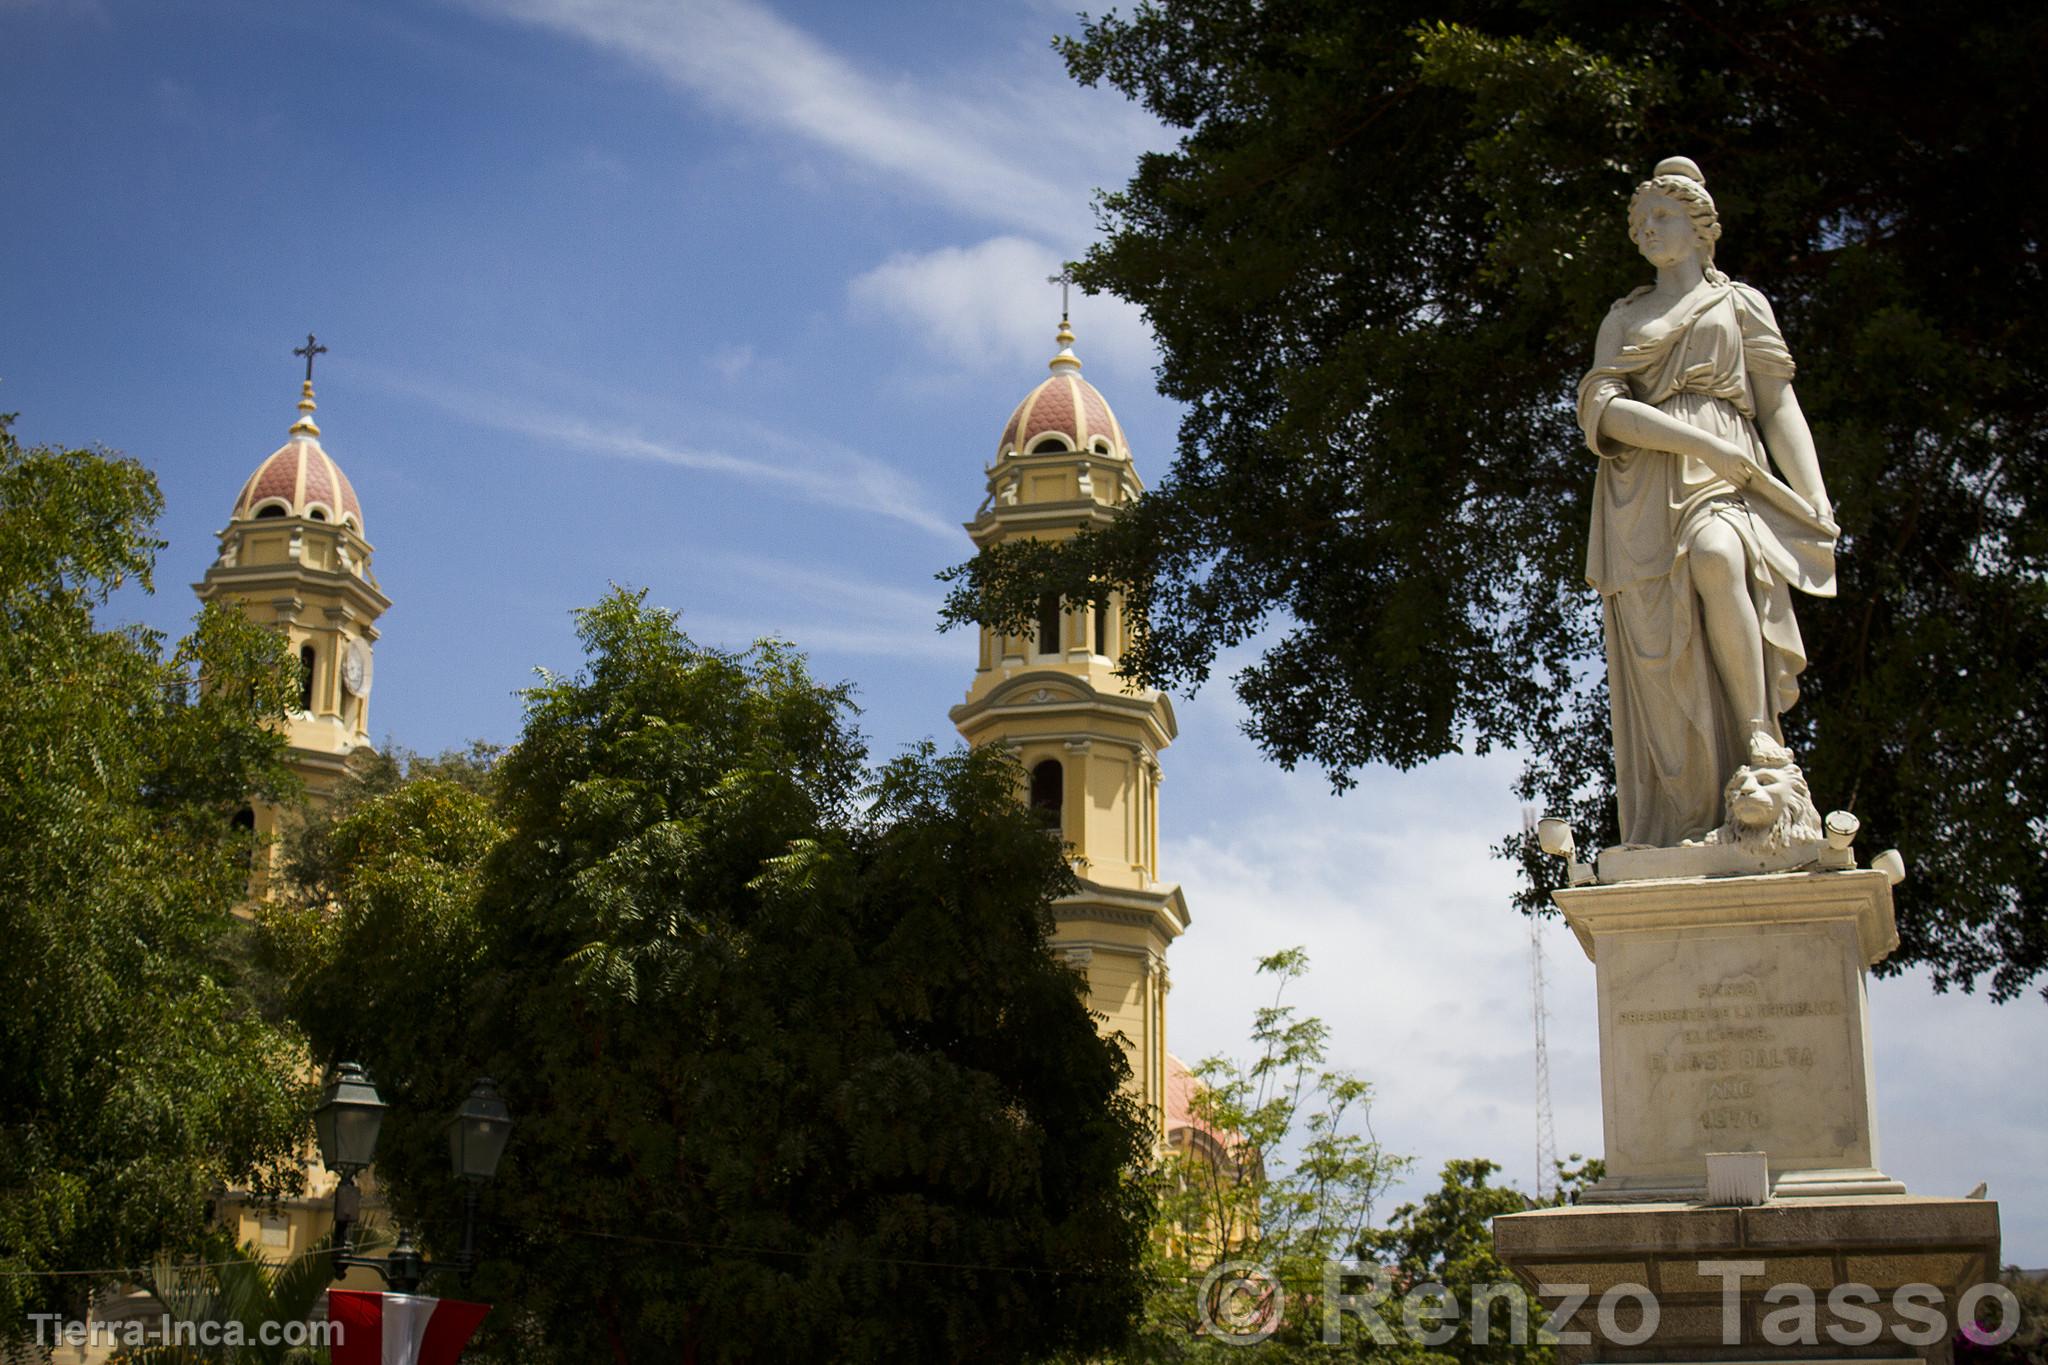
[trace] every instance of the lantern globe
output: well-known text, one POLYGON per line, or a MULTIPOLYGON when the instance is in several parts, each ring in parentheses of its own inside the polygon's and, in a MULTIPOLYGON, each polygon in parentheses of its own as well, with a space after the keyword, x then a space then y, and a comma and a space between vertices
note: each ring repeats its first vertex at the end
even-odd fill
POLYGON ((479 1078, 471 1093, 447 1125, 451 1166, 459 1178, 476 1182, 487 1181, 494 1177, 514 1126, 509 1110, 491 1077, 479 1078))
POLYGON ((344 1062, 331 1075, 315 1113, 316 1135, 323 1164, 345 1177, 372 1164, 386 1106, 363 1068, 358 1063, 344 1062))

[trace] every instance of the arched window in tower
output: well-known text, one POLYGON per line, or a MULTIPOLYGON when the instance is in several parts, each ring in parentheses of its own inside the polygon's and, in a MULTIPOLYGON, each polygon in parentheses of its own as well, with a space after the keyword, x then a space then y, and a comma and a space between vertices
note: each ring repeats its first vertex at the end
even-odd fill
POLYGON ((287 509, 280 504, 272 503, 261 508, 255 513, 256 519, 284 518, 287 514, 287 509))
POLYGON ((308 643, 299 650, 299 709, 306 712, 312 712, 314 701, 314 681, 318 655, 314 647, 308 643))
POLYGON ((1109 619, 1110 603, 1106 597, 1096 603, 1093 614, 1094 618, 1094 654, 1107 657, 1109 653, 1109 619))
POLYGON ((1049 829, 1061 828, 1063 815, 1064 777, 1062 764, 1057 759, 1045 759, 1031 769, 1030 805, 1033 811, 1049 829))
POLYGON ((1038 605, 1038 652, 1043 655, 1059 655, 1062 651, 1062 614, 1060 598, 1057 594, 1047 593, 1040 597, 1038 605))

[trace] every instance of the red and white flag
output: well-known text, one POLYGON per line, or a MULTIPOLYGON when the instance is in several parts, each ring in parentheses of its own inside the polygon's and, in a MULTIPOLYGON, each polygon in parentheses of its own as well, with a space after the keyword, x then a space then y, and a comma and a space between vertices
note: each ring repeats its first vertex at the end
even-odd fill
POLYGON ((336 1327, 330 1342, 332 1365, 455 1365, 489 1310, 487 1305, 412 1295, 330 1289, 328 1318, 336 1327))

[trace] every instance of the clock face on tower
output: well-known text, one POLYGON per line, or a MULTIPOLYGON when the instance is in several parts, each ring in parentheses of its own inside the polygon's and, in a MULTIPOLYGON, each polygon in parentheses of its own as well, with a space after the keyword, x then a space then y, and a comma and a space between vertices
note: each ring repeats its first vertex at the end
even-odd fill
POLYGON ((343 655, 340 674, 342 685, 349 694, 358 697, 366 697, 370 689, 371 679, 371 656, 368 646, 361 640, 351 640, 343 655))

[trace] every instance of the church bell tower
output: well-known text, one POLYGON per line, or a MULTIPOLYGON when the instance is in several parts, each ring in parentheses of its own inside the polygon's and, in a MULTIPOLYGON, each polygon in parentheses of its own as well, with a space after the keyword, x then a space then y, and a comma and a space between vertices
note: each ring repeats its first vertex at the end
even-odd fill
MULTIPOLYGON (((311 374, 313 355, 325 350, 308 337, 307 374, 287 441, 258 466, 245 482, 220 537, 219 555, 194 590, 202 602, 227 601, 283 634, 298 665, 298 698, 285 726, 292 764, 316 804, 332 797, 345 774, 349 754, 370 746, 368 713, 377 618, 390 606, 371 569, 372 548, 364 537, 364 513, 351 483, 320 443, 311 374)), ((280 812, 259 803, 250 813, 260 834, 276 834, 280 812)))
MULTIPOLYGON (((1090 1008, 1106 1016, 1105 1031, 1122 1036, 1130 1058, 1135 1094, 1164 1134, 1168 1061, 1166 1047, 1167 949, 1190 922, 1181 889, 1158 876, 1159 754, 1177 734, 1172 705, 1162 692, 1131 687, 1115 673, 1124 635, 1120 601, 1094 608, 1049 597, 1041 602, 1034 631, 1023 636, 980 631, 978 666, 965 700, 949 714, 969 744, 1003 743, 1016 753, 1028 775, 1028 800, 1066 844, 1081 890, 1054 904, 1056 950, 1087 979, 1090 1008)), ((1106 523, 1142 491, 1122 430, 1104 398, 1082 375, 1067 319, 1063 315, 1049 376, 1028 393, 1011 414, 987 474, 987 496, 967 529, 979 549, 1019 538, 1058 540, 1106 523)))

